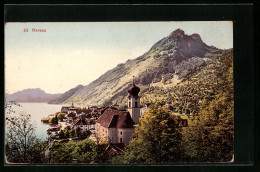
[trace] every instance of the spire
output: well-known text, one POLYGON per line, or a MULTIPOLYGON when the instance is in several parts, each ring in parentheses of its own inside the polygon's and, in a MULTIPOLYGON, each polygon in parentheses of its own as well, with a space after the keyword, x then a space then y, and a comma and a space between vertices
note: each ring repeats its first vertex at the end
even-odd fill
POLYGON ((134 82, 134 77, 136 76, 133 76, 133 82, 132 86, 128 88, 128 91, 130 95, 136 97, 134 96, 138 96, 139 91, 140 93, 140 88, 136 86, 134 82))

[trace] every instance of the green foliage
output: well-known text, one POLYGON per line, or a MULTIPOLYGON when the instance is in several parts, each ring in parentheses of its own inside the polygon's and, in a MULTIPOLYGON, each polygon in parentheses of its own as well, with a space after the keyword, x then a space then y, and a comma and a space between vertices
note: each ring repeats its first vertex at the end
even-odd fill
POLYGON ((42 163, 47 162, 46 158, 45 157, 45 151, 48 144, 48 142, 47 141, 43 141, 37 140, 36 144, 31 148, 30 147, 29 154, 30 154, 29 158, 29 162, 32 163, 42 163))
POLYGON ((50 148, 50 152, 49 159, 50 163, 72 163, 73 159, 72 151, 73 152, 75 150, 76 144, 74 141, 70 141, 66 143, 58 142, 54 143, 52 147, 50 148))
POLYGON ((49 123, 54 124, 58 124, 58 119, 56 114, 55 116, 50 119, 49 122, 49 123))
POLYGON ((63 130, 60 130, 59 135, 59 139, 64 139, 65 138, 65 134, 63 130))
POLYGON ((108 158, 106 150, 107 146, 107 144, 97 144, 97 151, 95 157, 95 163, 107 163, 109 159, 108 158))
POLYGON ((76 136, 76 133, 74 129, 70 130, 70 137, 72 137, 72 138, 76 136))
POLYGON ((7 128, 6 133, 5 152, 6 157, 6 161, 10 163, 38 163, 43 161, 44 159, 43 153, 45 145, 46 144, 42 142, 36 138, 35 131, 36 126, 34 124, 31 120, 31 115, 30 115, 23 112, 18 116, 7 118, 6 119, 6 126, 7 128))
POLYGON ((57 112, 56 115, 58 119, 58 120, 63 121, 64 117, 65 119, 65 114, 60 112, 57 112), (57 115, 57 113, 58 113, 58 114, 57 115))
MULTIPOLYGON (((192 128, 185 128, 182 133, 183 135, 183 146, 185 150, 186 154, 186 161, 207 162, 226 162, 231 160, 234 152, 233 149, 233 115, 234 111, 233 96, 233 58, 232 53, 227 53, 224 60, 225 64, 220 69, 217 74, 218 74, 218 82, 215 88, 215 95, 209 95, 204 97, 204 98, 198 107, 197 116, 196 115, 197 120, 192 128)), ((201 88, 206 85, 201 84, 201 88)))
POLYGON ((81 133, 82 135, 81 130, 78 126, 76 129, 76 135, 77 137, 81 137, 81 133))
MULTIPOLYGON (((227 50, 221 55, 213 56, 208 59, 207 63, 208 65, 195 72, 184 81, 179 84, 172 89, 165 90, 158 87, 150 87, 143 101, 153 104, 155 100, 162 103, 166 100, 172 102, 176 112, 183 113, 191 113, 191 118, 189 121, 189 127, 183 127, 178 134, 176 145, 172 145, 168 147, 169 143, 162 141, 163 134, 158 134, 162 126, 160 126, 161 122, 158 118, 151 115, 146 120, 146 113, 140 120, 140 126, 136 128, 136 132, 134 138, 127 147, 122 162, 129 163, 141 163, 168 162, 163 159, 164 151, 158 151, 158 147, 164 148, 165 145, 171 153, 171 148, 175 148, 174 158, 168 155, 168 161, 173 162, 179 161, 188 162, 226 162, 232 160, 233 150, 233 115, 234 111, 233 94, 233 51, 227 50), (162 138, 161 147, 157 142, 162 138), (149 97, 153 99, 153 101, 149 100, 149 97), (150 141, 154 138, 155 142, 150 141), (203 101, 199 102, 200 98, 203 101), (161 161, 159 157, 164 160, 161 161)), ((154 114, 163 114, 159 108, 148 112, 154 114)), ((166 138, 173 138, 170 135, 166 138)), ((114 161, 119 160, 116 157, 114 161)))
POLYGON ((65 130, 64 132, 64 136, 65 138, 69 138, 70 136, 70 130, 65 130))
POLYGON ((83 131, 81 135, 81 138, 86 139, 84 138, 88 138, 91 134, 91 131, 87 130, 85 131, 83 131))
POLYGON ((97 145, 92 141, 88 139, 85 139, 85 140, 78 142, 72 154, 73 154, 73 157, 77 159, 79 163, 93 163, 95 162, 95 158, 97 151, 97 145))
POLYGON ((107 158, 105 150, 106 146, 107 145, 101 145, 97 144, 91 140, 87 139, 86 139, 76 143, 76 142, 72 141, 66 142, 55 142, 51 148, 50 149, 49 162, 52 163, 66 163, 66 164, 75 162, 80 163, 102 163, 107 162, 107 158))
POLYGON ((67 130, 71 130, 72 128, 69 126, 67 126, 63 129, 67 130))
MULTIPOLYGON (((154 162, 154 158, 153 158, 151 150, 148 148, 152 146, 148 143, 145 143, 143 140, 139 139, 136 139, 132 140, 128 146, 127 145, 126 151, 122 157, 122 163, 152 163, 154 162)), ((115 159, 115 157, 113 161, 115 161, 115 160, 120 163, 120 159, 115 159)))
POLYGON ((129 144, 126 149, 123 160, 124 163, 156 163, 171 162, 175 162, 180 160, 182 155, 180 144, 181 137, 179 128, 177 128, 175 116, 171 115, 171 113, 165 107, 158 104, 153 104, 143 116, 139 119, 140 123, 138 127, 136 128, 133 140, 129 144))

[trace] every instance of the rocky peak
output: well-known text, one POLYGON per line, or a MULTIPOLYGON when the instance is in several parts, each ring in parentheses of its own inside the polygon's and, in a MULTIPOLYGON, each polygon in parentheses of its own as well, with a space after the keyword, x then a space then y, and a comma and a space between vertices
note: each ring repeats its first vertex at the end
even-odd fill
POLYGON ((192 34, 190 37, 194 38, 193 39, 202 41, 202 40, 199 34, 192 34))
POLYGON ((185 32, 183 30, 179 29, 178 29, 174 31, 170 34, 170 37, 175 38, 179 37, 183 37, 185 34, 185 32))

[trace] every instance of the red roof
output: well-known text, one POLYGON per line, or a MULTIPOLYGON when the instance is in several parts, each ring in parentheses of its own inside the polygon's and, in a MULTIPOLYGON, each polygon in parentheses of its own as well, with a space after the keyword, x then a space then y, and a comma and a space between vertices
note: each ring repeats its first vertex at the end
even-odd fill
POLYGON ((75 117, 76 115, 76 114, 71 112, 71 113, 68 114, 67 117, 75 117))
POLYGON ((124 143, 113 144, 111 143, 107 146, 106 151, 108 155, 108 156, 112 156, 120 154, 124 149, 125 147, 124 143))
POLYGON ((108 128, 133 128, 134 123, 129 113, 130 112, 125 111, 121 111, 108 109, 98 118, 99 119, 95 122, 100 123, 101 126, 108 128))
POLYGON ((67 110, 78 110, 80 108, 72 107, 67 110))
POLYGON ((78 118, 75 120, 74 121, 72 124, 73 125, 90 125, 95 124, 95 120, 86 120, 83 118, 78 118))
POLYGON ((76 111, 77 114, 81 114, 83 111, 85 114, 89 114, 93 111, 90 109, 79 109, 81 110, 76 110, 76 111))
POLYGON ((69 109, 67 108, 71 108, 71 106, 62 106, 62 108, 69 109))

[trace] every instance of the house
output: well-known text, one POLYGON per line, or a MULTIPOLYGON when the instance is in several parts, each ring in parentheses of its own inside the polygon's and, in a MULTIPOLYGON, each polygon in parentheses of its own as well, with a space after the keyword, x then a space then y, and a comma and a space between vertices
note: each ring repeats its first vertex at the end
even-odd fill
POLYGON ((68 113, 67 111, 68 115, 70 113, 75 113, 76 115, 76 111, 80 109, 76 107, 71 107, 69 108, 68 109, 68 113))
POLYGON ((121 111, 117 110, 107 109, 98 119, 96 122, 96 136, 99 141, 102 142, 110 141, 112 143, 124 143, 125 145, 129 144, 131 137, 134 132, 134 124, 135 124, 131 117, 129 112, 125 111, 121 111))
POLYGON ((104 142, 108 141, 113 144, 122 143, 126 145, 128 145, 131 139, 131 137, 134 132, 134 125, 138 125, 139 124, 140 112, 141 107, 140 104, 140 98, 139 96, 140 88, 135 85, 134 80, 133 83, 128 89, 129 96, 128 97, 128 111, 123 111, 119 110, 115 107, 112 107, 112 106, 104 111, 101 116, 97 119, 96 124, 96 136, 98 141, 104 142))
POLYGON ((75 108, 74 104, 73 106, 73 101, 71 106, 62 106, 61 111, 63 113, 69 114, 68 113, 69 108, 75 108))
POLYGON ((82 132, 88 130, 94 130, 95 128, 95 120, 86 120, 86 119, 82 117, 78 117, 80 118, 75 119, 72 124, 72 128, 75 130, 78 128, 80 128, 82 132))
POLYGON ((72 123, 75 118, 76 118, 76 114, 72 112, 68 114, 67 117, 67 123, 72 123))
POLYGON ((90 109, 79 109, 77 110, 76 111, 76 117, 79 117, 83 115, 88 115, 92 113, 92 110, 90 109))
POLYGON ((119 110, 119 106, 116 102, 115 104, 111 106, 113 108, 119 110))
POLYGON ((143 116, 144 114, 148 109, 151 104, 149 102, 148 104, 144 104, 146 105, 140 109, 140 116, 143 116))
POLYGON ((125 147, 124 143, 120 143, 116 144, 109 143, 107 147, 106 148, 106 152, 109 157, 116 156, 116 155, 120 155, 122 151, 123 151, 125 147))
POLYGON ((68 108, 69 110, 70 106, 62 106, 61 111, 62 113, 66 113, 67 115, 68 111, 68 108))
POLYGON ((96 106, 92 106, 88 109, 91 109, 93 113, 97 111, 98 109, 98 107, 96 106))

